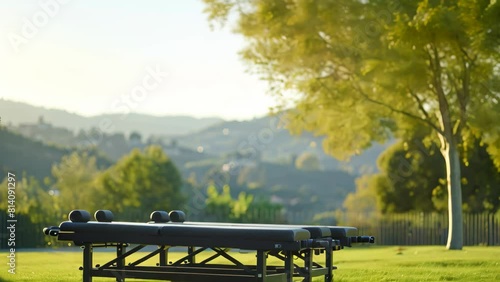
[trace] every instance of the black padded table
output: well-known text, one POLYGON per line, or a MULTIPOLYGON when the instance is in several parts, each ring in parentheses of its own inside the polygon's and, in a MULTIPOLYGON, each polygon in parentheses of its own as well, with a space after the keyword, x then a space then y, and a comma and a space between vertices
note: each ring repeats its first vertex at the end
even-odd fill
POLYGON ((322 276, 326 282, 333 282, 333 265, 332 252, 356 242, 373 243, 373 237, 363 236, 354 236, 357 228, 349 227, 300 225, 246 224, 203 222, 186 222, 184 213, 180 211, 173 211, 169 213, 158 211, 153 212, 150 217, 151 221, 146 223, 138 223, 114 221, 111 211, 101 210, 95 213, 96 221, 91 221, 89 212, 82 210, 74 210, 69 215, 69 221, 64 221, 57 227, 52 226, 44 229, 45 234, 57 237, 58 241, 71 241, 83 248, 83 282, 91 282, 93 277, 108 277, 120 281, 131 278, 184 282, 193 281, 247 281, 272 282, 276 281, 291 282, 296 276, 302 281, 311 282, 313 277, 322 276), (116 258, 103 264, 93 265, 93 250, 97 247, 116 247, 116 258), (256 262, 246 266, 231 255, 230 249, 250 250, 256 252, 256 262), (168 250, 172 247, 187 247, 187 255, 173 262, 168 262, 168 250), (154 251, 150 251, 135 261, 126 263, 130 256, 152 245, 157 247, 154 251), (278 258, 281 263, 277 265, 268 265, 267 260, 268 255, 278 258), (156 266, 146 266, 144 262, 157 256, 156 266), (199 253, 210 251, 214 254, 199 261, 199 253), (324 254, 325 262, 322 266, 315 261, 315 257, 324 254), (227 260, 230 264, 218 264, 213 261, 221 257, 227 260))
POLYGON ((270 227, 279 228, 292 228, 294 227, 304 229, 309 231, 312 238, 332 237, 333 239, 342 240, 342 246, 350 246, 350 243, 358 239, 362 241, 367 240, 364 236, 360 236, 360 238, 356 238, 357 228, 353 227, 345 226, 328 226, 306 225, 294 225, 272 224, 253 224, 231 223, 209 222, 192 222, 186 221, 181 223, 184 225, 192 225, 201 226, 205 225, 218 226, 238 226, 253 227, 266 228, 270 227))

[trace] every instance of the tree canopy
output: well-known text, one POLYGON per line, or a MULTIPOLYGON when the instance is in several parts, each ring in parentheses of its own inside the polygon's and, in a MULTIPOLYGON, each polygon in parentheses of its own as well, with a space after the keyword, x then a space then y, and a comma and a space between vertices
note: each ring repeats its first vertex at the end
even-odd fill
POLYGON ((210 20, 222 23, 237 16, 235 31, 245 36, 247 45, 241 52, 244 59, 250 63, 253 69, 269 82, 271 91, 283 102, 283 107, 292 107, 290 129, 294 131, 309 130, 325 137, 323 145, 326 151, 338 157, 346 158, 370 146, 375 142, 383 142, 391 137, 404 138, 423 127, 430 129, 424 143, 438 145, 445 162, 449 217, 449 233, 447 249, 461 249, 463 244, 462 219, 461 152, 472 146, 475 138, 482 140, 500 169, 500 129, 496 121, 500 119, 500 21, 500 3, 494 0, 422 1, 401 0, 338 1, 320 0, 204 0, 210 20))
POLYGON ((55 208, 62 216, 74 209, 85 209, 93 211, 99 208, 96 195, 96 178, 101 172, 97 167, 96 162, 96 158, 85 153, 74 152, 69 155, 63 156, 59 164, 53 166, 52 173, 55 181, 53 189, 57 191, 55 195, 55 208))
POLYGON ((205 201, 204 213, 210 218, 217 221, 256 223, 281 223, 285 222, 285 218, 282 215, 282 206, 278 204, 272 203, 266 200, 259 199, 255 199, 254 196, 245 192, 240 192, 234 200, 231 194, 231 189, 229 185, 224 185, 220 194, 216 186, 210 185, 207 189, 207 197, 205 201))
POLYGON ((147 216, 147 212, 151 212, 155 210, 170 210, 182 208, 184 204, 185 199, 181 192, 182 180, 178 170, 175 165, 165 154, 163 150, 160 146, 153 145, 145 148, 143 152, 136 148, 128 155, 120 159, 115 165, 104 172, 97 180, 99 199, 101 206, 117 212, 121 212, 125 211, 132 215, 139 213, 144 213, 143 217, 147 216))

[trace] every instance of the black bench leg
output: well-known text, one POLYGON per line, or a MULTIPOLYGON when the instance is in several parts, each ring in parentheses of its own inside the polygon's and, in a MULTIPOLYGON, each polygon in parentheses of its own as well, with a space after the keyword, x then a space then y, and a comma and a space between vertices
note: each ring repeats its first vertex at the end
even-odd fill
MULTIPOLYGON (((188 259, 188 261, 191 265, 192 264, 196 263, 196 259, 194 255, 192 257, 191 255, 188 259)), ((191 246, 189 246, 188 249, 188 254, 192 254, 195 250, 195 247, 191 246)))
POLYGON ((325 282, 333 282, 333 242, 332 240, 328 240, 328 248, 325 249, 325 264, 328 270, 327 274, 325 276, 325 282))
MULTIPOLYGON (((121 244, 119 244, 117 245, 116 254, 117 258, 121 256, 126 253, 126 249, 125 245, 121 244)), ((123 269, 125 266, 125 258, 124 258, 117 261, 117 269, 123 269)), ((117 277, 116 280, 116 282, 125 282, 125 278, 123 277, 117 277)))
POLYGON ((257 265, 256 272, 257 270, 256 276, 257 276, 255 281, 260 282, 264 282, 266 281, 267 269, 267 264, 266 257, 267 259, 267 254, 265 251, 259 250, 257 252, 257 265))
POLYGON ((167 266, 168 264, 168 247, 164 246, 161 247, 165 247, 159 253, 159 266, 167 266))
POLYGON ((294 267, 293 258, 293 252, 291 251, 286 251, 285 254, 285 271, 287 275, 286 281, 289 282, 293 282, 294 267))
POLYGON ((92 244, 88 243, 87 243, 83 245, 83 282, 92 282, 92 267, 93 249, 92 244))
POLYGON ((312 282, 312 277, 311 272, 312 274, 313 260, 313 252, 310 248, 303 253, 305 254, 304 267, 306 271, 306 274, 303 280, 303 282, 312 282))

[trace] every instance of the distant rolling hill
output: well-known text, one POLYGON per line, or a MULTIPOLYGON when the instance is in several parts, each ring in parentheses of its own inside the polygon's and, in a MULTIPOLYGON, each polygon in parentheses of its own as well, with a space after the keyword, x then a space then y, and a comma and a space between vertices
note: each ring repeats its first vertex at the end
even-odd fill
MULTIPOLYGON (((69 154, 74 150, 67 148, 62 148, 52 145, 48 145, 41 142, 30 139, 9 131, 1 126, 0 129, 0 173, 1 171, 0 180, 9 172, 21 175, 25 172, 29 176, 33 176, 41 180, 45 177, 51 175, 52 166, 60 162, 61 158, 65 155, 69 154)), ((111 165, 111 161, 95 152, 89 151, 90 154, 96 156, 97 165, 102 168, 107 167, 111 165)))
POLYGON ((244 121, 225 121, 217 118, 207 119, 198 119, 190 117, 157 117, 132 113, 123 118, 119 115, 102 115, 94 117, 85 117, 64 111, 41 108, 22 103, 0 100, 0 111, 1 123, 14 131, 25 132, 27 128, 33 131, 31 139, 0 128, 0 172, 14 171, 19 173, 23 171, 40 179, 50 175, 52 165, 60 161, 61 156, 72 152, 79 143, 78 130, 98 127, 102 120, 110 119, 115 132, 122 132, 126 134, 109 134, 96 146, 112 161, 100 158, 100 164, 105 167, 129 152, 132 147, 142 148, 148 145, 147 136, 154 135, 153 141, 163 145, 167 153, 175 162, 184 178, 192 180, 203 187, 212 182, 215 176, 229 174, 228 182, 231 186, 234 194, 244 191, 265 199, 280 203, 290 211, 306 210, 320 212, 339 208, 347 193, 354 191, 356 178, 366 168, 373 171, 379 154, 384 150, 386 146, 378 145, 353 158, 347 163, 341 162, 323 152, 322 139, 307 132, 299 136, 292 136, 278 121, 277 117, 265 117, 244 121), (311 171, 298 169, 294 164, 294 159, 305 153, 317 155, 321 165, 320 170, 311 171), (139 132, 143 138, 136 140, 125 136, 134 131, 139 132), (33 126, 18 127, 19 123, 28 123, 33 126), (44 122, 38 122, 39 117, 43 117, 44 122), (232 172, 231 167, 239 168, 232 172))
POLYGON ((291 162, 296 157, 305 152, 313 153, 318 156, 324 169, 331 170, 339 169, 355 173, 376 171, 376 158, 388 145, 376 145, 359 155, 354 157, 348 162, 341 162, 330 156, 325 154, 322 147, 322 137, 316 137, 309 133, 305 133, 300 136, 292 136, 287 130, 280 126, 277 117, 265 117, 244 121, 227 121, 217 118, 203 118, 199 119, 185 116, 169 116, 159 117, 134 113, 124 116, 117 114, 109 114, 90 117, 86 117, 60 110, 48 109, 27 104, 0 99, 0 116, 3 124, 36 123, 40 117, 53 126, 67 128, 75 133, 81 129, 88 129, 92 127, 99 127, 101 123, 109 123, 104 127, 112 127, 111 132, 122 132, 127 135, 133 131, 139 132, 145 138, 152 135, 162 138, 168 142, 174 141, 181 146, 195 151, 202 149, 204 153, 214 156, 221 156, 238 152, 248 152, 263 161, 274 163, 284 163, 291 162))
POLYGON ((194 133, 188 134, 175 138, 178 143, 187 148, 196 149, 201 146, 204 152, 213 155, 220 155, 229 154, 237 152, 242 153, 248 153, 254 158, 258 158, 264 161, 274 163, 285 163, 305 152, 310 152, 315 154, 320 160, 324 169, 331 170, 337 170, 337 169, 349 171, 355 174, 362 172, 376 171, 376 160, 381 152, 389 145, 384 145, 376 144, 361 154, 353 157, 347 162, 342 162, 324 153, 322 146, 323 137, 316 137, 309 133, 304 133, 300 136, 293 136, 279 124, 277 117, 268 116, 245 121, 225 121, 211 126, 194 133))
POLYGON ((102 128, 112 128, 111 132, 120 132, 129 133, 135 130, 144 136, 155 135, 181 135, 197 131, 223 121, 218 118, 197 118, 186 116, 162 116, 160 117, 134 113, 126 115, 116 114, 109 114, 90 117, 86 117, 62 110, 48 109, 24 103, 0 99, 0 116, 4 124, 12 123, 14 125, 18 125, 21 123, 36 123, 39 117, 43 117, 46 122, 58 127, 62 127, 67 128, 76 132, 80 129, 88 129, 92 127, 99 128, 101 123, 104 124, 108 123, 110 126, 106 125, 102 128))

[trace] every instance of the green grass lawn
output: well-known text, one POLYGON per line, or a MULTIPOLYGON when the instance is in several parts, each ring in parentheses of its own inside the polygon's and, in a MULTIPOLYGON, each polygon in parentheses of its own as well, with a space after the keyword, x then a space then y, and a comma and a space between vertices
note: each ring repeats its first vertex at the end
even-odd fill
MULTIPOLYGON (((500 247, 466 247, 461 251, 447 251, 442 247, 405 247, 400 251, 395 247, 361 247, 357 246, 340 251, 334 253, 335 264, 338 268, 335 272, 335 282, 352 281, 500 281, 500 247)), ((54 251, 48 252, 24 252, 16 252, 16 275, 9 274, 7 264, 2 262, 3 269, 0 273, 0 281, 33 281, 37 282, 54 281, 66 282, 73 281, 81 281, 81 271, 77 270, 81 263, 82 257, 81 252, 54 251)), ((112 253, 106 252, 102 253, 97 251, 95 255, 94 263, 104 263, 106 259, 111 257, 112 253)), ((236 254, 242 262, 253 262, 255 258, 250 254, 236 254)), ((95 282, 115 281, 108 278, 93 278, 95 282)), ((170 258, 179 257, 184 253, 171 253, 170 258)), ((152 266, 157 260, 149 262, 152 266)), ((142 281, 138 280, 128 279, 128 281, 142 281)), ((323 281, 321 278, 314 281, 323 281)), ((5 262, 7 258, 3 256, 5 262)))

